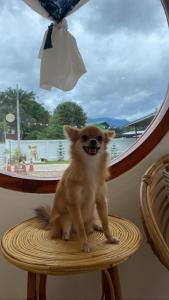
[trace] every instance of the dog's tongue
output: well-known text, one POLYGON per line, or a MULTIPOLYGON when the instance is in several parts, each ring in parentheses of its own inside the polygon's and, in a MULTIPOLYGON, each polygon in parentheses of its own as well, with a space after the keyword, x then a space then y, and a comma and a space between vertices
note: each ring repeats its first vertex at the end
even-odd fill
POLYGON ((96 148, 89 148, 88 152, 90 153, 88 154, 96 154, 97 150, 96 152, 96 148))

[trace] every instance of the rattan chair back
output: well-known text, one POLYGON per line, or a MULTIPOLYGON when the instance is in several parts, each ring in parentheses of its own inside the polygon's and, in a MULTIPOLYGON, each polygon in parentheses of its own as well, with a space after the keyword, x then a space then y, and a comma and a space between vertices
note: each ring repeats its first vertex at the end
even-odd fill
POLYGON ((146 172, 142 178, 142 181, 140 191, 140 195, 141 211, 143 219, 143 223, 146 235, 152 249, 157 256, 160 260, 163 265, 169 270, 169 196, 167 192, 166 184, 164 176, 164 171, 169 169, 169 154, 152 165, 146 172))

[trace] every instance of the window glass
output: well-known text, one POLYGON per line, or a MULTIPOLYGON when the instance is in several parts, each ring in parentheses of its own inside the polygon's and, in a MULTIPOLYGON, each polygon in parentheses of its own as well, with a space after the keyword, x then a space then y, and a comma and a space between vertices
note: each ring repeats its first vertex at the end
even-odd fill
POLYGON ((51 177, 61 175, 69 162, 69 142, 64 138, 63 128, 64 124, 80 127, 86 125, 93 124, 103 129, 116 130, 116 136, 109 145, 110 158, 114 159, 131 146, 143 133, 158 111, 164 97, 168 83, 169 65, 169 52, 168 29, 165 15, 160 1, 148 0, 141 1, 127 0, 107 0, 103 1, 91 0, 67 18, 69 31, 75 37, 87 71, 79 80, 73 89, 67 92, 54 88, 50 90, 44 90, 39 88, 40 61, 38 55, 44 34, 50 22, 35 12, 21 0, 1 0, 0 21, 0 33, 1 37, 0 60, 0 170, 5 170, 9 172, 31 176, 51 177))

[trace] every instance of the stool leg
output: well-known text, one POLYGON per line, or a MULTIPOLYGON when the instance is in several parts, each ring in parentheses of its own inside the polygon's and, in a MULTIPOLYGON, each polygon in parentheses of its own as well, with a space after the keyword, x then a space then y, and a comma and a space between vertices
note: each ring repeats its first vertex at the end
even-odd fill
POLYGON ((39 290, 39 300, 46 300, 46 287, 47 275, 43 274, 40 275, 39 290))
POLYGON ((101 300, 117 300, 115 299, 113 283, 110 275, 108 271, 109 270, 105 270, 103 271, 102 272, 102 295, 101 300))
POLYGON ((27 300, 36 300, 36 274, 31 272, 28 272, 27 290, 27 300))
POLYGON ((119 276, 118 269, 117 267, 113 267, 106 270, 102 271, 102 284, 103 294, 102 299, 107 300, 122 300, 122 294, 120 285, 120 281, 119 276))
POLYGON ((46 300, 46 282, 47 276, 44 274, 38 274, 30 272, 28 272, 28 276, 27 293, 27 300, 46 300))
POLYGON ((118 267, 116 266, 117 267, 109 268, 108 271, 109 273, 113 283, 114 288, 115 300, 122 300, 122 294, 120 282, 118 267))

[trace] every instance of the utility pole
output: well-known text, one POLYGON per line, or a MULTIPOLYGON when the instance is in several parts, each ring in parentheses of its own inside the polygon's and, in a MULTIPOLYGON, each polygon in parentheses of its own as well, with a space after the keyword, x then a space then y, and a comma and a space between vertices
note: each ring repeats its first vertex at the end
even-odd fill
POLYGON ((18 147, 19 151, 21 149, 20 144, 20 114, 19 99, 19 92, 18 83, 16 88, 17 94, 16 101, 17 115, 17 139, 18 147))
POLYGON ((3 122, 4 132, 4 140, 6 146, 6 121, 5 118, 3 122))

